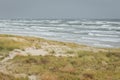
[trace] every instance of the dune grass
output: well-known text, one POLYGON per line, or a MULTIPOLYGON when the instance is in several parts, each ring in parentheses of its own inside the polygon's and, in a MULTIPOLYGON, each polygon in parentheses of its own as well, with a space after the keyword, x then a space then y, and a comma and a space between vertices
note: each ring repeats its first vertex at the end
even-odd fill
POLYGON ((120 78, 120 61, 119 56, 111 55, 104 53, 100 53, 96 54, 84 54, 83 56, 73 57, 64 57, 46 56, 36 56, 22 57, 18 56, 16 57, 12 60, 9 62, 13 62, 14 69, 11 69, 12 72, 13 70, 13 73, 22 73, 31 74, 35 74, 42 77, 42 80, 111 80, 119 80, 120 78))
MULTIPOLYGON (((78 56, 70 57, 64 57, 46 56, 17 56, 13 59, 6 62, 11 64, 7 64, 6 63, 7 67, 6 69, 14 74, 19 74, 23 73, 29 75, 33 75, 33 74, 37 76, 38 80, 120 80, 120 49, 102 49, 102 51, 99 51, 100 48, 94 48, 88 47, 84 45, 74 44, 76 43, 63 42, 48 40, 40 38, 30 37, 17 36, 9 35, 0 35, 0 55, 4 55, 15 49, 19 49, 24 50, 24 48, 36 46, 34 47, 39 48, 45 48, 45 47, 42 46, 50 46, 50 48, 46 48, 46 49, 49 53, 54 55, 62 46, 63 48, 64 49, 60 49, 65 53, 63 54, 75 54, 78 56), (53 45, 59 47, 56 49, 54 49, 53 45)), ((1 73, 0 74, 0 79, 7 80, 29 80, 26 78, 17 79, 10 75, 5 75, 1 73)))
POLYGON ((17 38, 15 38, 11 36, 11 37, 6 35, 3 37, 2 38, 3 34, 2 36, 0 34, 0 56, 4 56, 4 57, 8 55, 10 51, 14 50, 15 49, 19 49, 23 50, 25 48, 32 45, 30 44, 32 43, 30 43, 26 41, 19 41, 19 38, 18 41, 15 39, 17 38), (7 36, 7 37, 6 38, 6 36, 7 36))
POLYGON ((6 74, 0 73, 0 80, 28 80, 28 78, 15 78, 14 76, 6 74))
POLYGON ((29 45, 25 42, 20 42, 12 40, 10 40, 6 38, 7 39, 3 38, 5 39, 0 39, 0 50, 6 50, 11 51, 15 49, 21 49, 26 46, 29 45))

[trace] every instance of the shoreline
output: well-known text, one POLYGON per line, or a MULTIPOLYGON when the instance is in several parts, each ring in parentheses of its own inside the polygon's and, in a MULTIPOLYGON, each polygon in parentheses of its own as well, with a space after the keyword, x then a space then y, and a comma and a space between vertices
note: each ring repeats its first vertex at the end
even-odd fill
POLYGON ((95 47, 95 45, 93 45, 82 43, 76 42, 68 40, 61 40, 63 39, 59 40, 61 39, 56 39, 52 38, 51 40, 51 38, 43 37, 33 35, 29 35, 15 34, 4 34, 0 33, 0 35, 6 35, 19 36, 27 37, 40 38, 48 40, 61 42, 66 43, 72 43, 80 45, 82 45, 90 47, 97 48, 110 49, 120 49, 120 47, 112 47, 114 46, 110 47, 109 45, 109 48, 106 44, 105 47, 102 43, 102 45, 98 44, 97 46, 97 43, 95 47), (103 46, 104 46, 104 47, 103 48, 103 46))
MULTIPOLYGON (((92 51, 96 50, 94 51, 99 50, 97 51, 101 50, 105 51, 109 53, 109 52, 116 51, 116 50, 119 51, 120 49, 119 47, 110 48, 108 47, 109 48, 103 47, 99 47, 95 46, 97 47, 93 46, 87 45, 79 43, 77 43, 69 41, 63 41, 59 40, 47 39, 42 37, 29 35, 30 36, 24 35, 20 35, 6 34, 0 34, 0 36, 7 36, 18 37, 19 38, 20 37, 24 39, 25 38, 32 38, 37 40, 42 39, 44 43, 44 40, 50 42, 52 42, 56 44, 56 43, 60 44, 58 43, 62 43, 62 45, 67 44, 67 45, 71 45, 72 44, 74 46, 78 46, 76 48, 80 47, 78 48, 80 48, 82 47, 84 52, 85 48, 87 50, 88 48, 88 51, 92 51)), ((70 47, 72 46, 67 46, 70 47)), ((81 50, 82 50, 82 49, 81 49, 81 50)))

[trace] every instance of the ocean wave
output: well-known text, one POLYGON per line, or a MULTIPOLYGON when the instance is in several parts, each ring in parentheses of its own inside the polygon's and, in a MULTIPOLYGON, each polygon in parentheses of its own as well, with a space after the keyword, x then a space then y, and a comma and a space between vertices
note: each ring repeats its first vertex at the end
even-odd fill
POLYGON ((56 24, 56 23, 60 23, 62 21, 60 20, 53 20, 49 21, 49 23, 56 24))
POLYGON ((75 21, 77 20, 73 21, 67 21, 68 24, 78 24, 82 22, 80 21, 75 21))
POLYGON ((58 26, 70 26, 67 24, 57 24, 59 25, 55 25, 58 26))
POLYGON ((88 33, 88 35, 92 36, 96 36, 109 37, 119 37, 119 35, 111 35, 107 34, 109 35, 104 34, 100 34, 92 33, 88 33))
POLYGON ((92 45, 99 47, 97 46, 102 47, 106 47, 113 48, 114 46, 106 44, 104 44, 98 43, 100 44, 96 43, 92 45))
POLYGON ((85 20, 82 21, 78 20, 0 20, 0 33, 13 34, 30 35, 45 37, 47 38, 48 37, 52 39, 57 39, 64 40, 62 39, 69 41, 78 42, 88 44, 92 44, 100 46, 99 42, 100 43, 103 43, 103 46, 108 45, 115 46, 114 44, 117 44, 119 47, 120 39, 120 22, 110 21, 101 21, 93 20, 95 21, 85 20), (104 44, 105 42, 105 45, 104 44))
POLYGON ((82 37, 82 39, 91 40, 101 41, 108 42, 120 42, 120 39, 116 38, 99 38, 101 37, 97 38, 86 37, 82 37))

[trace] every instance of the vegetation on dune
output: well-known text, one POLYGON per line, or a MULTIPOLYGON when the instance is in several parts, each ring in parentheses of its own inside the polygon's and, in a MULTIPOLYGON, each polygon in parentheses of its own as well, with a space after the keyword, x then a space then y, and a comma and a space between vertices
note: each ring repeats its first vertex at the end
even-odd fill
MULTIPOLYGON (((75 57, 64 57, 46 56, 36 56, 22 57, 18 56, 16 57, 12 60, 9 62, 13 62, 14 69, 10 69, 13 73, 21 73, 32 74, 36 74, 38 76, 42 77, 42 80, 111 80, 119 80, 120 78, 120 61, 119 56, 112 55, 110 54, 103 53, 100 53, 96 54, 84 54, 83 56, 75 57)), ((9 69, 9 67, 7 68, 9 69)))
MULTIPOLYGON (((7 60, 6 69, 7 71, 14 74, 19 74, 23 73, 27 75, 36 75, 37 79, 40 80, 120 80, 120 49, 105 49, 93 48, 82 45, 74 44, 76 43, 61 42, 49 40, 41 39, 43 38, 25 37, 9 35, 0 35, 0 55, 2 55, 2 56, 9 53, 9 51, 11 51, 15 49, 19 49, 23 50, 28 47, 32 47, 34 46, 39 49, 43 49, 53 55, 39 56, 16 56, 15 58, 8 61, 7 60), (69 57, 64 57, 58 56, 60 57, 52 56, 59 53, 70 54, 75 54, 78 55, 73 57, 67 56, 69 57)), ((0 73, 0 79, 5 80, 29 80, 26 78, 16 78, 10 75, 6 75, 2 73, 0 73)))
MULTIPOLYGON (((20 36, 8 35, 4 34, 0 34, 0 55, 5 56, 7 56, 10 50, 11 51, 15 49, 19 49, 23 50, 28 47, 33 47, 33 46, 39 49, 41 48, 41 44, 42 44, 46 43, 50 45, 54 45, 65 46, 75 48, 79 46, 78 44, 73 43, 69 43, 65 42, 67 43, 56 41, 43 39, 43 38, 28 37, 20 36)), ((52 53, 54 53, 54 50, 51 51, 53 52, 49 51, 52 53)), ((81 48, 83 46, 82 44, 81 48)))
POLYGON ((28 78, 16 78, 13 76, 6 74, 0 73, 0 80, 28 80, 28 78))
POLYGON ((11 51, 15 49, 21 49, 26 46, 29 45, 27 42, 20 42, 10 39, 12 40, 10 40, 6 38, 7 39, 3 38, 1 39, 0 40, 0 50, 6 50, 11 51))
POLYGON ((1 37, 0 35, 0 56, 6 56, 10 53, 8 52, 11 51, 15 49, 21 49, 21 50, 29 46, 31 46, 31 43, 30 43, 26 41, 22 41, 22 39, 18 39, 11 36, 12 37, 1 37))

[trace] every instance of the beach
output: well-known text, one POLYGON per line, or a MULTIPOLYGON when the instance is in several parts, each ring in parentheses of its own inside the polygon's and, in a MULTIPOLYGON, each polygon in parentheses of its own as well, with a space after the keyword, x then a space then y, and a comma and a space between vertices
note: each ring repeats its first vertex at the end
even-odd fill
POLYGON ((0 80, 120 80, 120 8, 120 0, 0 0, 0 80))

